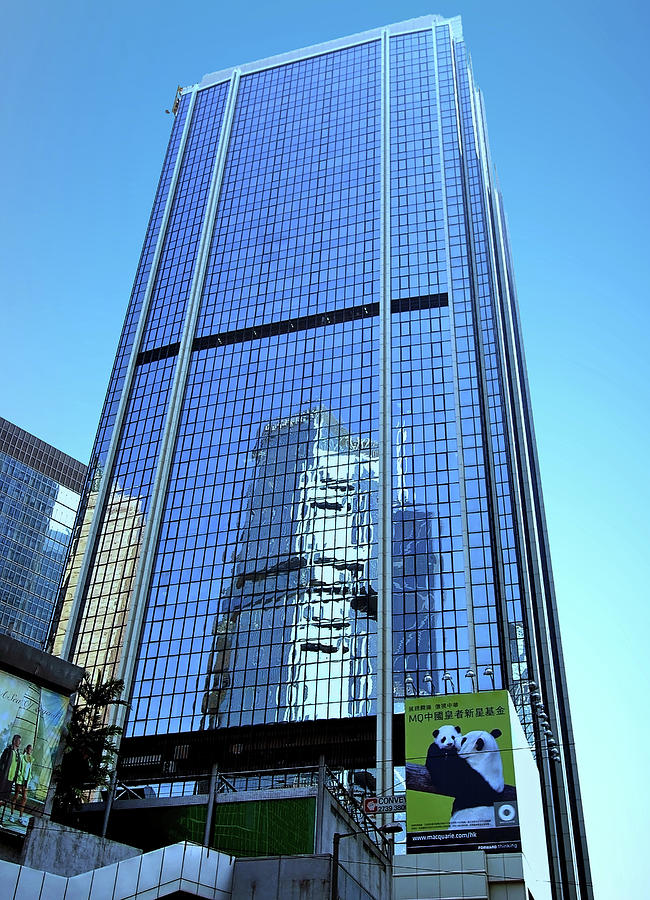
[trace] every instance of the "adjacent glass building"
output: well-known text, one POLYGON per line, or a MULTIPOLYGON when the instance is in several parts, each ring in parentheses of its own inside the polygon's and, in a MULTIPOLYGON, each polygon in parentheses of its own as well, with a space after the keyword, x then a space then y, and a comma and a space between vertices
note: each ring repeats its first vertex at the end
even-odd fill
POLYGON ((459 19, 429 16, 209 75, 176 96, 174 122, 99 429, 60 609, 55 649, 85 667, 125 677, 131 702, 125 725, 128 740, 192 734, 344 720, 378 723, 376 768, 384 789, 392 790, 392 722, 407 695, 509 688, 538 761, 544 790, 549 858, 557 897, 590 897, 590 879, 516 299, 504 214, 489 158, 482 97, 475 85, 459 19), (531 682, 538 687, 560 748, 552 754, 530 698, 531 682))
POLYGON ((43 649, 47 640, 56 606, 57 592, 67 558, 73 526, 86 473, 84 465, 8 421, 0 417, 0 631, 33 646, 43 649))

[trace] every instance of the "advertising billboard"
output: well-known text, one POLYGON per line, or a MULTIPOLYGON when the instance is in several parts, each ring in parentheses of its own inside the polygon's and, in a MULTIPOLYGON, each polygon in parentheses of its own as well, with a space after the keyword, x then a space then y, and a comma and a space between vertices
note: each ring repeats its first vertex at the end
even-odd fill
POLYGON ((29 816, 41 814, 51 780, 53 767, 70 698, 0 670, 0 829, 17 834, 25 834, 29 816))
POLYGON ((405 700, 407 852, 481 849, 487 852, 519 851, 521 847, 518 816, 511 724, 511 702, 507 691, 482 691, 477 693, 411 698, 405 700))

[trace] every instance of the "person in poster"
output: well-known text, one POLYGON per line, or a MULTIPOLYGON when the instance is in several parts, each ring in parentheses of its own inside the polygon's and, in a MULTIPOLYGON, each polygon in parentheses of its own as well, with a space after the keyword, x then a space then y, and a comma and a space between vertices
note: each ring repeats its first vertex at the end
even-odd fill
POLYGON ((32 772, 32 768, 34 760, 32 754, 33 749, 31 745, 27 745, 24 752, 21 757, 19 771, 15 781, 15 791, 11 805, 11 809, 10 822, 18 822, 27 826, 28 820, 24 813, 27 798, 27 792, 32 772), (16 813, 17 807, 20 807, 20 811, 16 813))
POLYGON ((15 734, 12 739, 11 743, 5 748, 0 757, 0 801, 2 804, 2 812, 0 815, 0 823, 4 820, 7 803, 11 801, 14 790, 16 780, 20 772, 21 764, 20 744, 22 739, 20 734, 15 734))

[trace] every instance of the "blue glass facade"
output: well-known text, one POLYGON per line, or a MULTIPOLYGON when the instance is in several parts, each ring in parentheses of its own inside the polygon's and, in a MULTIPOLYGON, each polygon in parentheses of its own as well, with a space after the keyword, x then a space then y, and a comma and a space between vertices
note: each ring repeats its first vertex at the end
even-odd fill
POLYGON ((85 474, 86 467, 4 419, 0 418, 0 631, 38 648, 44 648, 48 638, 56 604, 57 592, 67 558, 73 526, 85 474))
POLYGON ((537 471, 502 203, 492 177, 483 113, 458 21, 432 16, 217 74, 182 92, 99 431, 70 579, 63 594, 57 648, 85 667, 110 669, 128 681, 131 704, 124 731, 129 738, 314 720, 399 714, 408 694, 509 688, 543 770, 550 853, 565 882, 587 881, 580 844, 581 815, 541 503, 531 484, 537 471), (528 683, 535 679, 565 747, 560 764, 553 763, 531 708, 528 683), (378 659, 379 636, 392 632, 393 654, 378 659), (378 674, 390 668, 389 697, 378 674))

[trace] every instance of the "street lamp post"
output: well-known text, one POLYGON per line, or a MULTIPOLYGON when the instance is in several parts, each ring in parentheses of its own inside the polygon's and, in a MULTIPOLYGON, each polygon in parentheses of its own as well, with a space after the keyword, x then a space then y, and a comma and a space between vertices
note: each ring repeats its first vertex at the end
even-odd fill
POLYGON ((339 833, 335 831, 333 838, 332 868, 331 887, 331 900, 339 900, 338 889, 339 854, 339 849, 340 841, 345 838, 356 835, 358 832, 339 833))
MULTIPOLYGON (((333 838, 332 866, 331 889, 330 896, 331 900, 339 900, 338 887, 339 861, 339 846, 341 840, 362 833, 359 831, 343 833, 335 832, 333 838)), ((390 823, 377 828, 378 832, 386 835, 398 833, 402 831, 402 826, 397 823, 390 823)))

